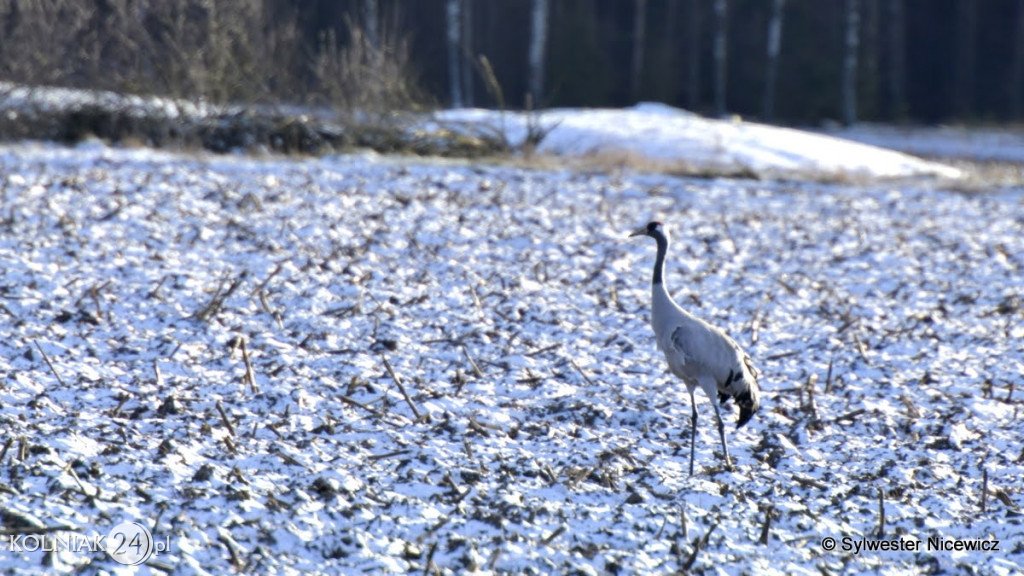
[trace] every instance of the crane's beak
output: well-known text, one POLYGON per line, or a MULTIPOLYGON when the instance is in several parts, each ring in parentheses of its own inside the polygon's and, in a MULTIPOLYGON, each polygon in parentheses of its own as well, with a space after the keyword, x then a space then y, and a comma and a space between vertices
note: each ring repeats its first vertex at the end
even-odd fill
POLYGON ((633 237, 647 235, 647 226, 645 225, 636 230, 629 234, 629 237, 633 237))

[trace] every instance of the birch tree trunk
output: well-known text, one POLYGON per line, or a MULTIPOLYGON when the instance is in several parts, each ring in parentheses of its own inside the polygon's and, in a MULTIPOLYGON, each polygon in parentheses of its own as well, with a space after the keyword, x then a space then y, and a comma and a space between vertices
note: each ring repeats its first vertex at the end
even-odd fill
POLYGON ((715 76, 714 81, 714 114, 719 117, 724 117, 726 113, 726 92, 727 84, 726 80, 727 68, 727 0, 715 0, 713 5, 716 23, 713 52, 715 76))
POLYGON ((530 95, 535 106, 541 102, 543 96, 546 52, 548 15, 548 0, 532 0, 531 26, 528 63, 529 75, 528 83, 530 95))
POLYGON ((857 122, 857 77, 860 21, 859 0, 846 0, 845 31, 841 97, 842 122, 846 125, 851 125, 857 122))
POLYGON ((762 116, 765 121, 771 121, 774 117, 776 81, 783 25, 783 14, 786 0, 774 0, 768 32, 765 89, 763 97, 762 116))
POLYGON ((446 0, 446 16, 448 55, 448 69, 451 105, 454 109, 463 107, 461 84, 462 77, 460 64, 461 28, 461 11, 460 0, 446 0))

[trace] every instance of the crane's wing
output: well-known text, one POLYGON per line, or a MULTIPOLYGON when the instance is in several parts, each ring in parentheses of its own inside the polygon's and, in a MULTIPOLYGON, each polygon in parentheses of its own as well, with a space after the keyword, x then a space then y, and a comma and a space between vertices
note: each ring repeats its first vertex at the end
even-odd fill
POLYGON ((671 333, 671 345, 677 357, 686 365, 683 369, 686 375, 694 379, 709 377, 714 380, 720 393, 730 397, 735 396, 748 387, 748 382, 752 380, 756 383, 755 371, 750 359, 733 339, 720 330, 702 321, 695 319, 677 326, 671 333))
POLYGON ((674 373, 687 381, 713 383, 718 390, 704 390, 710 395, 716 392, 720 403, 729 398, 734 398, 740 410, 738 428, 748 422, 760 406, 760 391, 752 361, 733 340, 723 332, 703 322, 694 322, 681 324, 671 334, 671 347, 677 362, 669 361, 674 373))

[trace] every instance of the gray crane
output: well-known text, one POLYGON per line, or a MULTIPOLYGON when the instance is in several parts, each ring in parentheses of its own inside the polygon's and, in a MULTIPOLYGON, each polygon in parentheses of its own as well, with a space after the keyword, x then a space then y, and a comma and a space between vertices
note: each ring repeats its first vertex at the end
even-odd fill
POLYGON ((747 423, 760 406, 760 392, 756 377, 756 371, 749 356, 744 353, 737 343, 720 329, 700 319, 681 308, 670 296, 663 281, 664 264, 669 244, 669 238, 660 222, 651 222, 631 233, 629 237, 650 236, 657 242, 657 253, 653 272, 651 322, 658 348, 664 353, 670 372, 685 382, 690 396, 692 409, 690 475, 693 475, 697 417, 694 391, 698 386, 706 392, 713 406, 727 467, 732 467, 725 437, 724 426, 719 407, 720 402, 734 398, 740 409, 737 429, 747 423))

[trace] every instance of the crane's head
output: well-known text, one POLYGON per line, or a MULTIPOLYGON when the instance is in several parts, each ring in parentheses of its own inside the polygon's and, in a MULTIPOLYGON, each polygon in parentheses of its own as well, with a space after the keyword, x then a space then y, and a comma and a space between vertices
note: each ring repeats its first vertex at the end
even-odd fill
POLYGON ((636 230, 629 235, 629 237, 642 236, 648 236, 655 237, 659 235, 666 236, 661 222, 653 221, 636 230))

